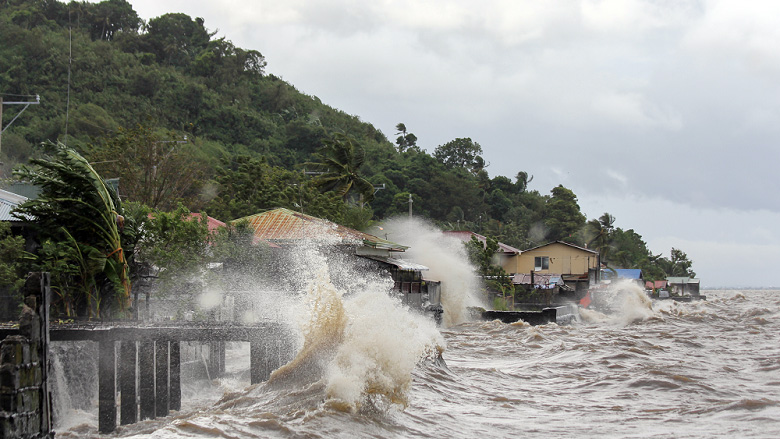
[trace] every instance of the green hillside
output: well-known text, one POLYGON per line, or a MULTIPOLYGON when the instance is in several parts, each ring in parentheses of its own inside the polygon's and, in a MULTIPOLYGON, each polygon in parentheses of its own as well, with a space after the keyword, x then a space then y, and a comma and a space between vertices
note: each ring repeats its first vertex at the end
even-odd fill
MULTIPOLYGON (((469 229, 522 249, 560 239, 600 250, 609 266, 644 268, 649 279, 672 274, 676 262, 652 254, 638 233, 613 227, 614 218, 588 221, 578 207, 576 194, 561 185, 546 194, 527 190, 532 177, 523 171, 510 177, 488 175, 479 142, 467 138, 451 140, 430 154, 416 146, 416 137, 401 123, 393 141, 369 123, 331 107, 272 74, 260 50, 240 48, 209 30, 204 20, 173 12, 144 22, 125 0, 62 3, 52 0, 7 0, 0 5, 0 95, 5 101, 40 97, 40 104, 29 107, 2 136, 2 176, 9 177, 13 167, 41 153, 37 145, 46 141, 60 141, 82 153, 105 178, 119 178, 121 198, 168 211, 180 204, 225 221, 277 207, 299 210, 358 228, 408 211, 411 198, 415 215, 426 217, 446 229, 469 229)), ((2 121, 6 126, 22 107, 5 105, 2 121)))

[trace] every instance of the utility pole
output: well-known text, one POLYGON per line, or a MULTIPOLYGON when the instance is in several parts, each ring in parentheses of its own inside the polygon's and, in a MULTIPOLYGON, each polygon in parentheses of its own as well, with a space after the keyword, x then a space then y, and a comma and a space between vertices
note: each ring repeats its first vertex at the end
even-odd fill
MULTIPOLYGON (((2 134, 31 104, 40 104, 40 96, 35 94, 35 101, 4 101, 2 96, 0 94, 0 154, 2 151, 2 134), (4 127, 3 127, 2 123, 3 105, 25 105, 13 119, 4 127)), ((32 95, 18 95, 24 98, 24 96, 29 97, 32 95)))

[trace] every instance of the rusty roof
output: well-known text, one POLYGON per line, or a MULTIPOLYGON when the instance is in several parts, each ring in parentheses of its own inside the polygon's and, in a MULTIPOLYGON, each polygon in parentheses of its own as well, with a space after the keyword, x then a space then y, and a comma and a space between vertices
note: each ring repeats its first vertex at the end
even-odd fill
POLYGON ((262 240, 278 244, 288 242, 293 242, 308 239, 318 240, 339 239, 342 244, 362 244, 367 246, 395 251, 405 251, 408 247, 362 232, 319 218, 282 208, 279 208, 234 220, 230 223, 236 223, 242 221, 247 221, 252 229, 256 240, 262 240))

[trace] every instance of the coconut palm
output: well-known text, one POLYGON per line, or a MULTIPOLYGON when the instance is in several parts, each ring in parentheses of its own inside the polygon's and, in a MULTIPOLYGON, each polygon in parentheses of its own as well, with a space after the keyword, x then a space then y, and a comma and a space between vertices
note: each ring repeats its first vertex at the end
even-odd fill
POLYGON ((90 317, 100 317, 101 293, 108 290, 107 286, 112 284, 118 308, 124 312, 130 305, 130 283, 128 275, 128 265, 120 233, 124 221, 118 196, 79 153, 60 143, 49 143, 44 145, 51 158, 30 160, 31 166, 23 166, 13 172, 17 178, 32 183, 42 189, 39 198, 29 200, 18 207, 13 214, 21 218, 34 218, 42 237, 58 241, 68 241, 79 249, 77 261, 82 267, 82 275, 93 277, 97 271, 105 277, 93 283, 90 279, 81 279, 88 304, 90 317))
POLYGON ((355 191, 359 194, 361 208, 364 202, 370 202, 374 196, 374 186, 358 172, 365 161, 365 153, 363 148, 352 138, 340 133, 336 133, 330 139, 325 142, 325 146, 315 155, 318 161, 306 163, 307 166, 312 166, 322 172, 315 180, 315 184, 326 191, 334 191, 346 202, 350 193, 355 191))
POLYGON ((610 255, 613 248, 611 241, 611 236, 614 230, 615 217, 605 212, 598 220, 595 219, 588 222, 587 225, 592 238, 587 241, 587 246, 599 252, 603 263, 606 264, 611 260, 610 255))

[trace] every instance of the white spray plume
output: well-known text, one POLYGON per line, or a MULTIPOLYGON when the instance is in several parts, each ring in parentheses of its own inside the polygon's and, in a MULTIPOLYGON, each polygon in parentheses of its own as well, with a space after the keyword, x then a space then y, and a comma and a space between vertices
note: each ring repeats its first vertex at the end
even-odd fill
POLYGON ((590 323, 605 323, 620 326, 626 326, 639 321, 643 321, 656 316, 656 312, 653 310, 652 301, 647 295, 642 287, 631 281, 623 280, 612 283, 608 287, 593 292, 591 297, 592 301, 591 309, 580 309, 582 319, 590 323))
POLYGON ((462 323, 469 319, 468 307, 484 306, 479 296, 480 282, 474 268, 469 261, 464 244, 461 240, 446 235, 432 224, 417 218, 398 217, 390 220, 383 224, 383 231, 389 240, 410 247, 401 257, 429 267, 430 270, 423 274, 425 279, 442 281, 442 306, 444 307, 443 324, 446 327, 462 323))

